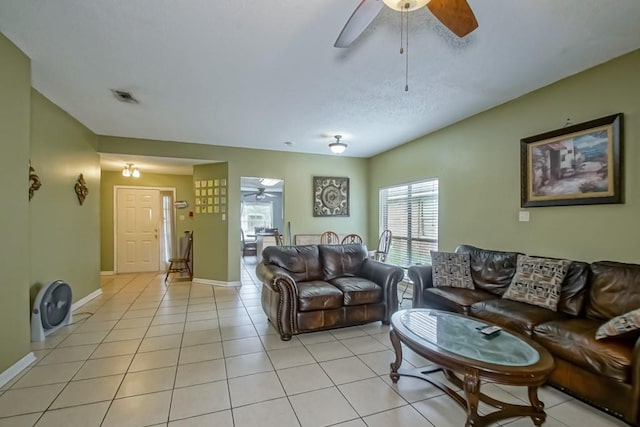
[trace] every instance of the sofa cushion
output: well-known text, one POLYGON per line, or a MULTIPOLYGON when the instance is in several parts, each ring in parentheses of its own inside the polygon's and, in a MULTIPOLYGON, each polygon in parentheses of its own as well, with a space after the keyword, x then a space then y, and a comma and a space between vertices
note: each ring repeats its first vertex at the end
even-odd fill
POLYGON ((428 288, 424 290, 424 300, 430 308, 443 309, 463 313, 467 313, 470 306, 477 302, 499 298, 496 295, 480 289, 473 289, 446 287, 428 288))
POLYGON ((640 309, 637 309, 611 319, 604 324, 600 326, 596 332, 596 339, 602 339, 607 337, 625 335, 625 334, 634 333, 640 329, 640 309))
POLYGON ((430 251, 432 262, 433 287, 450 287, 474 289, 473 281, 471 277, 470 262, 470 258, 469 254, 463 254, 434 251, 430 251))
POLYGON ((598 374, 620 381, 631 382, 631 373, 633 342, 622 340, 612 340, 598 341, 595 337, 595 333, 601 323, 596 320, 581 318, 574 318, 565 320, 550 321, 539 325, 534 328, 533 338, 545 347, 555 356, 568 361, 589 371, 598 374))
POLYGON ((620 263, 608 261, 602 261, 591 264, 592 277, 589 298, 586 307, 586 314, 588 318, 599 320, 608 320, 640 307, 640 265, 620 263))
POLYGON ((347 244, 343 245, 318 245, 320 257, 320 261, 322 265, 323 279, 328 281, 337 277, 352 276, 358 276, 363 262, 368 258, 368 252, 366 246, 361 244, 347 244))
POLYGON ((344 296, 343 305, 348 306, 366 304, 373 304, 381 302, 383 299, 383 291, 381 287, 372 281, 358 277, 341 277, 330 280, 330 283, 343 292, 344 296))
POLYGON ((558 302, 557 310, 573 316, 577 316, 583 313, 585 297, 587 293, 587 284, 589 276, 589 264, 584 262, 572 261, 566 275, 561 288, 560 298, 558 302))
POLYGON ((314 245, 303 245, 301 246, 270 246, 265 248, 262 253, 263 263, 267 264, 271 264, 286 270, 296 282, 300 281, 323 280, 322 269, 320 261, 318 246, 314 245))
POLYGON ((530 304, 556 311, 560 295, 561 287, 571 261, 566 260, 532 257, 521 254, 518 258, 516 272, 509 287, 502 297, 505 298, 530 304))
POLYGON ((507 299, 501 298, 497 299, 479 302, 470 306, 470 314, 474 317, 493 323, 510 330, 529 336, 531 335, 534 327, 540 324, 554 320, 559 320, 569 318, 567 314, 550 310, 537 306, 507 299))
POLYGON ((471 273, 475 288, 479 288, 500 296, 504 294, 509 285, 516 270, 517 260, 518 253, 487 250, 468 245, 459 245, 454 252, 458 253, 468 253, 470 257, 471 273))
POLYGON ((299 311, 307 311, 322 310, 342 307, 344 297, 342 291, 327 282, 318 280, 318 281, 297 282, 298 296, 298 307, 299 311))

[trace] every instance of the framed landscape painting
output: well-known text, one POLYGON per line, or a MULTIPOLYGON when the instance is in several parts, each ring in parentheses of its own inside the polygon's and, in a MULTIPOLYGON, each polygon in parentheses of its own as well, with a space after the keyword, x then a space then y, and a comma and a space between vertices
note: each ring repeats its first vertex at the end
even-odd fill
POLYGON ((570 126, 527 138, 521 139, 521 207, 527 207, 577 205, 622 203, 622 126, 623 114, 617 114, 570 126))

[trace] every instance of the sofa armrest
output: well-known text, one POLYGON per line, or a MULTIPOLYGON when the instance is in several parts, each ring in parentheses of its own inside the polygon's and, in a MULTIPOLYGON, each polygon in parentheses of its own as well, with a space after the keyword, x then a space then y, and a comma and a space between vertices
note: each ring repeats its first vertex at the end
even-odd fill
POLYGON ((285 269, 272 265, 268 265, 260 263, 256 269, 257 276, 262 282, 266 286, 275 292, 288 294, 294 298, 293 304, 297 305, 297 296, 298 294, 296 282, 285 269))
POLYGON ((296 282, 286 270, 277 266, 260 263, 256 269, 257 276, 263 284, 262 297, 262 304, 266 314, 275 325, 283 339, 287 340, 297 331, 296 314, 298 310, 298 291, 296 282))
POLYGON ((425 307, 426 303, 424 300, 424 290, 433 287, 432 266, 430 265, 415 265, 409 267, 408 272, 409 277, 413 284, 413 292, 412 307, 416 308, 425 307))
POLYGON ((636 425, 640 425, 640 406, 637 402, 640 402, 640 336, 636 341, 634 347, 631 360, 632 364, 631 368, 632 394, 632 401, 636 403, 632 406, 634 406, 636 412, 634 417, 636 421, 636 425))
POLYGON ((398 306, 397 283, 404 278, 404 273, 402 269, 396 266, 379 262, 371 259, 366 259, 363 264, 360 271, 360 276, 373 282, 382 287, 383 291, 383 298, 386 308, 385 317, 382 323, 389 324, 391 315, 397 311, 398 306))

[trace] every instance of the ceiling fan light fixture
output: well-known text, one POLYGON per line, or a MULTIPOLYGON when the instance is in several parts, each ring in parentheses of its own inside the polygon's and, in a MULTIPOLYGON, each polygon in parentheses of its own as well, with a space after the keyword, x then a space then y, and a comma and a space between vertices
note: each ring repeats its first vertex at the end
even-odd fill
POLYGON ((125 177, 131 177, 138 178, 142 175, 141 174, 138 168, 134 167, 133 163, 128 163, 123 167, 122 174, 125 177))
POLYGON ((425 6, 429 3, 430 0, 383 0, 386 6, 394 10, 399 11, 413 11, 425 6))
POLYGON ((335 135, 336 142, 331 143, 330 142, 329 147, 332 153, 337 154, 341 154, 346 150, 347 146, 347 144, 340 142, 342 135, 335 135))

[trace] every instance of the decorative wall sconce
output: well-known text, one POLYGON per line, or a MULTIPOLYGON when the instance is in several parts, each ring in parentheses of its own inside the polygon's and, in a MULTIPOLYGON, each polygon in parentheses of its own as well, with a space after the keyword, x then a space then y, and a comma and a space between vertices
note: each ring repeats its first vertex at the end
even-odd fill
POLYGON ((83 205, 83 203, 85 199, 89 192, 88 188, 84 179, 83 174, 80 174, 76 182, 74 187, 76 195, 77 195, 80 205, 83 205))
POLYGON ((122 173, 123 177, 130 177, 139 178, 141 174, 140 173, 139 168, 135 167, 133 163, 127 163, 124 167, 122 173))
POLYGON ((42 184, 41 183, 40 179, 36 173, 35 174, 35 170, 31 165, 30 160, 29 162, 29 180, 30 184, 29 191, 29 201, 33 198, 35 191, 39 190, 42 184))

